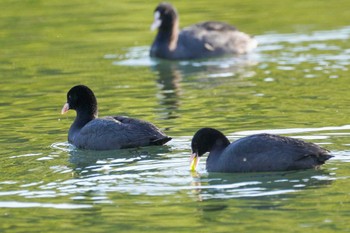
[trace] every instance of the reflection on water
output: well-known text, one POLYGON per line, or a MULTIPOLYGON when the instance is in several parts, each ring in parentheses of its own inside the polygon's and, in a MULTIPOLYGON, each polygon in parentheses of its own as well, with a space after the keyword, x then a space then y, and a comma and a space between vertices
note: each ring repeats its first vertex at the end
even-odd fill
POLYGON ((15 202, 17 201, 1 202, 0 200, 0 208, 43 208, 62 209, 77 209, 92 208, 92 205, 77 205, 66 203, 68 204, 62 204, 46 203, 26 202, 15 202))
MULTIPOLYGON (((205 82, 212 88, 216 85, 217 80, 223 79, 222 83, 218 82, 218 85, 224 85, 231 78, 230 82, 238 77, 245 84, 233 83, 229 83, 232 85, 255 86, 257 84, 251 82, 252 76, 255 80, 260 79, 267 83, 278 82, 281 78, 281 73, 272 72, 276 70, 282 71, 284 76, 290 76, 289 79, 295 79, 296 71, 303 73, 298 78, 312 79, 326 76, 330 79, 335 79, 342 78, 348 70, 350 63, 350 50, 343 47, 343 42, 349 40, 350 36, 350 27, 344 27, 336 30, 321 31, 317 31, 306 34, 268 34, 256 36, 260 46, 253 53, 242 56, 224 57, 207 60, 197 60, 172 62, 159 59, 153 59, 149 57, 149 46, 128 48, 124 54, 113 55, 113 53, 104 57, 113 61, 113 65, 118 66, 148 67, 156 73, 158 90, 157 97, 159 105, 158 109, 162 119, 174 119, 182 117, 180 109, 183 102, 183 86, 196 80, 197 84, 205 82), (257 66, 260 71, 259 77, 253 68, 257 66)), ((266 97, 265 90, 261 90, 252 94, 258 97, 266 97)), ((198 85, 198 89, 203 88, 198 85)))
POLYGON ((284 172, 262 173, 245 173, 227 174, 211 173, 202 177, 200 176, 194 177, 193 184, 197 187, 196 192, 200 200, 213 199, 244 198, 261 197, 266 196, 264 197, 288 194, 300 191, 304 189, 319 188, 325 185, 330 185, 335 178, 334 175, 331 174, 322 170, 308 170, 306 171, 294 171, 284 172))
POLYGON ((252 60, 253 56, 248 55, 246 56, 213 59, 211 60, 174 62, 162 60, 157 60, 157 63, 151 67, 153 71, 155 71, 158 77, 157 81, 159 85, 159 91, 158 96, 160 106, 164 106, 165 112, 169 115, 164 118, 167 119, 175 118, 179 117, 176 113, 181 103, 180 99, 181 95, 181 81, 188 82, 187 77, 198 77, 201 79, 207 79, 225 77, 232 77, 237 75, 241 75, 246 72, 247 72, 246 67, 257 64, 252 60))
POLYGON ((149 66, 156 74, 158 78, 157 82, 159 89, 157 96, 159 100, 159 105, 162 106, 163 119, 171 119, 179 117, 177 111, 181 103, 180 99, 182 94, 181 85, 181 81, 188 82, 188 77, 198 77, 202 80, 206 80, 216 78, 240 76, 250 77, 252 74, 246 68, 257 64, 257 55, 252 53, 252 54, 236 56, 231 56, 207 60, 175 61, 170 61, 152 58, 150 58, 148 53, 149 47, 133 47, 124 55, 119 55, 119 56, 110 54, 103 57, 106 59, 122 59, 113 62, 114 65, 121 66, 149 66))
POLYGON ((153 160, 162 160, 165 153, 169 153, 169 150, 167 146, 161 146, 159 147, 152 147, 146 148, 117 150, 105 151, 94 151, 74 149, 69 152, 70 156, 69 161, 74 167, 74 171, 81 173, 81 171, 85 175, 89 174, 89 172, 96 171, 96 165, 99 166, 99 169, 105 172, 121 170, 130 171, 127 167, 135 165, 138 161, 153 160))
POLYGON ((163 107, 163 114, 167 115, 162 117, 165 119, 179 118, 177 111, 180 105, 181 87, 180 83, 182 79, 183 75, 181 70, 177 69, 177 63, 167 62, 160 62, 151 68, 156 72, 158 77, 157 82, 160 90, 157 96, 159 100, 159 105, 163 107))
MULTIPOLYGON (((264 45, 276 44, 280 43, 285 42, 293 44, 297 44, 305 42, 333 41, 336 40, 345 40, 349 39, 350 35, 350 27, 343 27, 343 28, 332 30, 321 31, 317 31, 311 32, 307 34, 294 33, 290 34, 270 34, 261 36, 257 36, 259 44, 259 46, 264 45)), ((318 47, 316 43, 315 46, 317 46, 318 47)))

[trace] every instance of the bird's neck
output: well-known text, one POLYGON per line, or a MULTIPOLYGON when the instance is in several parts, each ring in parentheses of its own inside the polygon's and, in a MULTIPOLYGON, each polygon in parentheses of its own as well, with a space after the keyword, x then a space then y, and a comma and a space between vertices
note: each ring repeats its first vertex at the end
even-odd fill
POLYGON ((92 120, 97 118, 98 116, 98 115, 97 111, 93 110, 79 109, 77 111, 77 115, 73 124, 72 127, 74 126, 75 129, 80 129, 86 125, 86 124, 92 120))
POLYGON ((160 42, 161 44, 163 43, 167 44, 166 45, 167 50, 172 51, 173 51, 177 48, 177 44, 179 35, 179 26, 178 20, 174 20, 176 21, 169 27, 165 28, 159 28, 159 29, 156 40, 160 42))
POLYGON ((96 118, 97 118, 97 111, 96 114, 88 114, 81 111, 77 111, 77 115, 74 121, 69 130, 68 137, 68 141, 70 142, 74 142, 76 136, 85 125, 92 120, 96 118))
POLYGON ((208 156, 207 161, 207 169, 210 170, 216 170, 215 168, 217 163, 219 163, 220 158, 223 152, 230 143, 230 142, 224 135, 224 137, 217 139, 213 145, 208 156))

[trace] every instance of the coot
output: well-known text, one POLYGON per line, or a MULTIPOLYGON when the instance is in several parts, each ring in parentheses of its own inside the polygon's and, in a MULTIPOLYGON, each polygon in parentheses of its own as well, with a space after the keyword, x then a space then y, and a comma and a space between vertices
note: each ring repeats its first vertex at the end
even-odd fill
POLYGON ((150 52, 150 57, 155 57, 172 60, 205 58, 218 56, 226 54, 243 54, 249 52, 257 46, 257 41, 252 37, 244 33, 237 30, 234 26, 221 22, 215 22, 211 21, 199 23, 185 28, 179 32, 179 22, 178 15, 175 8, 170 3, 160 3, 154 11, 154 21, 151 27, 152 31, 158 28, 158 33, 152 45, 150 52))
POLYGON ((61 113, 64 114, 70 109, 76 110, 77 115, 68 132, 68 141, 79 148, 94 150, 106 150, 138 147, 156 145, 162 145, 172 139, 167 136, 151 123, 136 119, 123 116, 110 116, 102 118, 98 118, 97 101, 94 94, 91 89, 83 85, 77 85, 70 89, 67 95, 67 102, 63 107, 61 113))
POLYGON ((316 168, 323 164, 332 157, 328 151, 315 144, 292 138, 270 134, 257 134, 245 137, 230 143, 226 136, 216 129, 210 128, 202 128, 196 132, 192 140, 191 146, 192 150, 191 163, 191 170, 195 170, 200 156, 207 152, 210 152, 206 162, 207 171, 212 172, 255 172, 278 171, 296 170, 303 169, 316 168))

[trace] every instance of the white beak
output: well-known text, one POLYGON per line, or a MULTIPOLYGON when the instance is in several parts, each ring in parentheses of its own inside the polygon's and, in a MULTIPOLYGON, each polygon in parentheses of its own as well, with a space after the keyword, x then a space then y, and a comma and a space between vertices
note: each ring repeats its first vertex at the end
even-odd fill
POLYGON ((153 31, 159 28, 160 27, 162 22, 160 18, 160 14, 159 11, 156 11, 154 14, 154 20, 151 26, 151 30, 153 31))
POLYGON ((69 104, 67 103, 65 103, 61 111, 61 114, 66 114, 64 113, 68 112, 69 108, 69 104))

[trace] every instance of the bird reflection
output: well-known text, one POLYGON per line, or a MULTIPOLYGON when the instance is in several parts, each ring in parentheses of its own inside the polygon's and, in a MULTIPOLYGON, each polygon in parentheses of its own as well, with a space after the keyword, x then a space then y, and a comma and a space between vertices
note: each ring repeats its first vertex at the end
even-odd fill
MULTIPOLYGON (((331 174, 321 170, 311 170, 299 171, 278 172, 258 173, 234 173, 230 174, 222 173, 210 173, 204 176, 200 176, 198 173, 194 174, 192 172, 193 181, 191 185, 195 187, 195 192, 199 201, 204 201, 208 199, 248 198, 265 199, 276 198, 276 196, 292 196, 299 191, 312 188, 319 188, 323 186, 330 185, 334 179, 331 174)), ((274 208, 277 206, 256 206, 256 208, 274 208)))
POLYGON ((138 161, 145 160, 152 160, 157 159, 161 160, 162 158, 161 154, 168 153, 170 147, 166 146, 159 147, 155 146, 156 147, 141 148, 127 149, 104 151, 98 151, 86 150, 74 149, 68 152, 70 153, 69 161, 73 168, 74 172, 78 175, 82 173, 85 175, 96 173, 96 169, 102 172, 105 168, 106 172, 111 171, 116 168, 121 167, 126 167, 131 165, 138 161))
POLYGON ((257 210, 288 210, 291 202, 299 196, 298 193, 303 190, 321 188, 332 184, 333 179, 330 173, 320 170, 316 171, 311 169, 303 171, 278 172, 262 173, 233 173, 227 174, 221 173, 210 173, 202 177, 197 174, 192 173, 194 182, 192 183, 195 187, 196 192, 192 195, 196 196, 197 202, 195 207, 197 212, 198 221, 207 221, 219 215, 222 216, 232 213, 232 210, 256 209, 257 210))
POLYGON ((177 67, 178 64, 174 62, 168 62, 164 61, 159 63, 153 67, 158 73, 158 77, 157 82, 160 90, 158 95, 159 99, 159 103, 163 108, 163 110, 166 114, 165 119, 171 119, 180 117, 177 112, 180 105, 181 88, 180 83, 183 76, 181 72, 177 67))
POLYGON ((158 77, 157 81, 159 88, 158 96, 159 104, 162 108, 162 112, 165 114, 164 119, 171 119, 180 117, 179 108, 181 105, 181 98, 183 93, 182 88, 183 83, 189 82, 188 77, 192 78, 199 78, 202 80, 210 79, 211 82, 215 82, 216 78, 220 79, 221 78, 240 76, 239 77, 251 76, 248 66, 253 66, 257 64, 256 58, 252 55, 241 56, 220 58, 207 60, 185 61, 169 61, 154 59, 154 65, 150 67, 157 73, 158 77))

